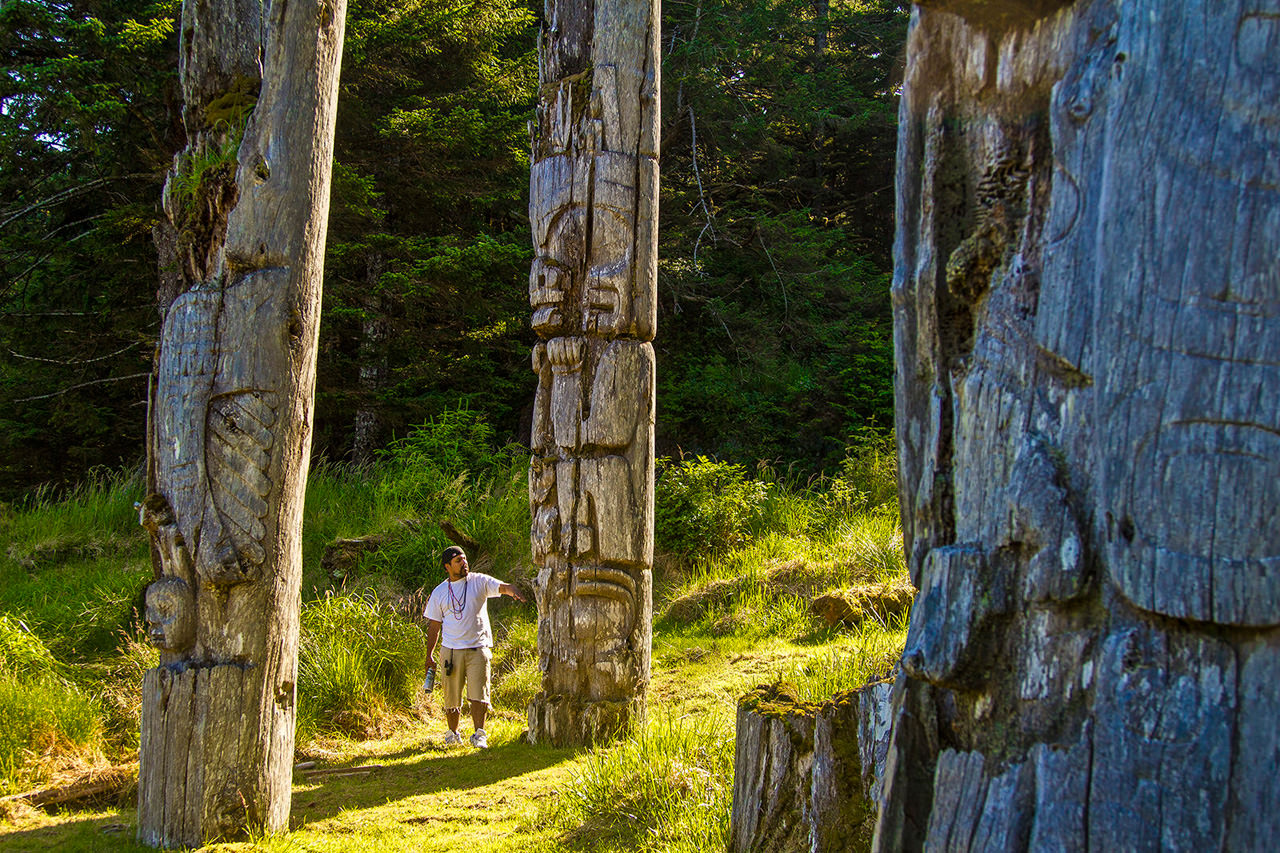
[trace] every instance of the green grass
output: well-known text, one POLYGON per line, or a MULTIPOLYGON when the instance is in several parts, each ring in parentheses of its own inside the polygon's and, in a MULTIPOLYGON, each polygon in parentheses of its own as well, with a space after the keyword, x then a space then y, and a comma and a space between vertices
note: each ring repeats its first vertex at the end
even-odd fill
POLYGON ((650 721, 618 744, 589 753, 575 769, 568 789, 547 815, 547 820, 557 822, 571 846, 579 849, 689 851, 721 849, 726 842, 731 801, 734 742, 733 728, 714 715, 673 716, 668 708, 651 715, 650 721))
MULTIPOLYGON (((703 850, 723 847, 731 797, 734 720, 738 699, 760 684, 785 684, 801 702, 817 702, 881 676, 901 652, 906 619, 851 628, 831 627, 808 612, 814 596, 905 577, 890 456, 874 448, 856 451, 836 476, 807 483, 791 482, 765 467, 740 488, 686 488, 679 511, 729 516, 736 545, 660 556, 655 569, 655 621, 648 721, 614 744, 590 750, 558 750, 524 743, 525 707, 539 688, 536 609, 504 598, 490 602, 496 643, 489 750, 445 749, 439 699, 418 694, 422 663, 421 605, 439 577, 437 555, 446 542, 437 522, 448 521, 479 541, 472 565, 510 581, 527 583, 529 570, 526 458, 516 450, 487 450, 484 430, 459 414, 398 445, 376 465, 359 469, 317 464, 309 481, 304 520, 304 593, 299 683, 299 756, 328 765, 383 764, 367 777, 296 777, 290 832, 204 849, 270 851, 505 850, 703 850), (335 580, 319 566, 328 542, 372 534, 382 543, 335 580)), ((137 492, 129 479, 103 477, 59 501, 47 493, 14 507, 1 521, 5 542, 0 566, 0 771, 9 790, 45 775, 63 758, 101 750, 121 761, 137 746, 138 683, 158 657, 138 634, 133 609, 150 572, 146 540, 131 509, 137 492)), ((0 820, 0 849, 135 850, 132 802, 113 807, 48 814, 18 809, 0 820)), ((711 480, 692 459, 686 485, 711 480)), ((746 471, 718 465, 713 476, 747 479, 746 471)))
POLYGON ((43 779, 46 766, 39 757, 54 753, 81 754, 97 749, 101 744, 103 732, 103 715, 96 699, 68 679, 70 668, 55 658, 47 647, 20 621, 7 614, 0 614, 0 720, 4 721, 0 728, 0 793, 13 793, 43 779))
POLYGON ((411 705, 424 667, 425 642, 420 628, 400 617, 371 594, 350 594, 328 595, 303 605, 300 617, 298 692, 298 736, 304 740, 318 733, 362 733, 377 727, 387 710, 411 705))

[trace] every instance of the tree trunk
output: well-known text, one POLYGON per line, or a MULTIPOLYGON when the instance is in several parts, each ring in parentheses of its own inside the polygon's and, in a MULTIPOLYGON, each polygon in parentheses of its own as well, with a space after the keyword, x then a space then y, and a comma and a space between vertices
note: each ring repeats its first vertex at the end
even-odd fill
POLYGON ((152 639, 162 650, 161 665, 143 676, 138 839, 151 846, 195 846, 253 828, 271 831, 287 828, 293 751, 300 578, 300 522, 309 452, 323 253, 338 75, 345 11, 345 0, 298 0, 262 3, 257 0, 191 0, 183 8, 181 58, 188 147, 176 157, 165 189, 165 209, 176 233, 183 285, 166 307, 149 408, 148 487, 140 515, 152 538, 159 579, 147 591, 147 615, 152 639))
POLYGON ((1280 529, 1273 518, 1280 503, 1280 264, 1280 5, 1229 0, 940 0, 919 4, 912 21, 900 126, 894 292, 902 511, 912 579, 918 588, 897 697, 885 803, 876 833, 879 850, 1135 849, 1263 850, 1280 837, 1280 725, 1280 529))
POLYGON ((533 138, 530 208, 536 256, 529 281, 533 326, 540 338, 533 357, 539 383, 535 404, 530 481, 533 556, 539 567, 536 581, 542 690, 529 707, 530 737, 558 744, 584 743, 608 735, 642 713, 650 669, 653 514, 654 331, 656 319, 656 243, 659 23, 657 3, 646 0, 548 0, 540 47, 540 96, 533 138))
POLYGON ((387 362, 385 351, 385 340, 387 336, 387 319, 379 280, 385 268, 385 259, 381 251, 371 251, 366 262, 366 280, 368 289, 364 307, 365 315, 361 327, 362 335, 359 348, 358 401, 353 424, 352 461, 359 466, 372 465, 375 460, 381 426, 380 411, 378 396, 384 384, 387 362))

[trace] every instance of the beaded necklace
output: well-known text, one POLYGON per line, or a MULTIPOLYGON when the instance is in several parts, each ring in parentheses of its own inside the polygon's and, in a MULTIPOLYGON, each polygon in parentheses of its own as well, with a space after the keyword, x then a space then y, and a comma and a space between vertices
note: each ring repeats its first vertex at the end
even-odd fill
POLYGON ((447 581, 449 608, 455 619, 461 621, 465 610, 468 589, 467 578, 462 578, 463 588, 460 598, 453 593, 451 580, 447 581))

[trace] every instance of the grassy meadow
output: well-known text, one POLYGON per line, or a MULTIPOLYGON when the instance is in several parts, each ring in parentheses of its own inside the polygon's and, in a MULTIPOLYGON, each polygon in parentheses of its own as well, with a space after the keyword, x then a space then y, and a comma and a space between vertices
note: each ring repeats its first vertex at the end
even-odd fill
MULTIPOLYGON (((876 440, 852 449, 836 475, 802 482, 765 463, 752 470, 704 458, 659 461, 652 680, 647 721, 611 747, 571 750, 526 744, 524 709, 538 688, 535 608, 506 598, 489 603, 497 636, 489 751, 444 746, 440 697, 419 694, 425 642, 416 614, 439 577, 437 554, 448 542, 437 522, 448 521, 476 541, 472 567, 526 587, 530 580, 526 453, 518 448, 494 449, 487 425, 465 411, 428 423, 392 446, 377 465, 363 469, 322 463, 313 468, 306 500, 297 760, 321 769, 379 765, 356 773, 296 772, 289 833, 203 847, 207 850, 316 851, 442 850, 723 850, 730 811, 736 699, 760 683, 786 682, 802 701, 820 702, 887 672, 905 640, 905 615, 883 617, 872 611, 855 626, 830 625, 810 612, 817 596, 905 586, 892 452, 876 440), (329 543, 357 537, 370 543, 344 563, 323 560, 329 543)), ((9 795, 136 763, 141 675, 158 660, 139 623, 143 589, 151 576, 148 545, 132 506, 143 497, 137 477, 103 474, 67 494, 37 493, 0 511, 0 795, 9 795)), ((41 810, 14 800, 0 800, 0 850, 135 851, 135 804, 132 791, 89 805, 41 810)))

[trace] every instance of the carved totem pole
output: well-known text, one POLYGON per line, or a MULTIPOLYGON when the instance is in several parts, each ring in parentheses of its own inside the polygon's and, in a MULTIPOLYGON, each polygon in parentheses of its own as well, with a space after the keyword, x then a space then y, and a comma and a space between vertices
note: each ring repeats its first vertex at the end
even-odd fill
POLYGON ((895 696, 894 730, 876 844, 878 850, 1265 850, 1280 838, 1280 523, 1280 0, 939 0, 918 4, 912 22, 900 128, 894 296, 902 510, 911 575, 919 591, 895 696))
POLYGON ((656 319, 656 216, 658 173, 658 4, 653 0, 597 0, 592 4, 547 0, 540 46, 540 94, 532 141, 530 212, 536 255, 530 277, 531 322, 540 339, 532 356, 537 379, 530 476, 533 555, 539 569, 536 581, 542 690, 529 707, 530 737, 559 745, 589 743, 642 716, 650 670, 653 527, 654 336, 656 319))
POLYGON ((139 839, 151 846, 194 846, 255 827, 271 831, 287 828, 294 740, 302 503, 309 453, 322 265, 345 0, 187 0, 182 11, 181 68, 187 148, 176 157, 164 193, 168 225, 156 233, 163 264, 170 265, 160 295, 164 324, 149 398, 148 494, 139 514, 151 537, 157 580, 148 588, 146 607, 152 641, 162 650, 160 666, 147 672, 143 680, 139 794, 139 839))

